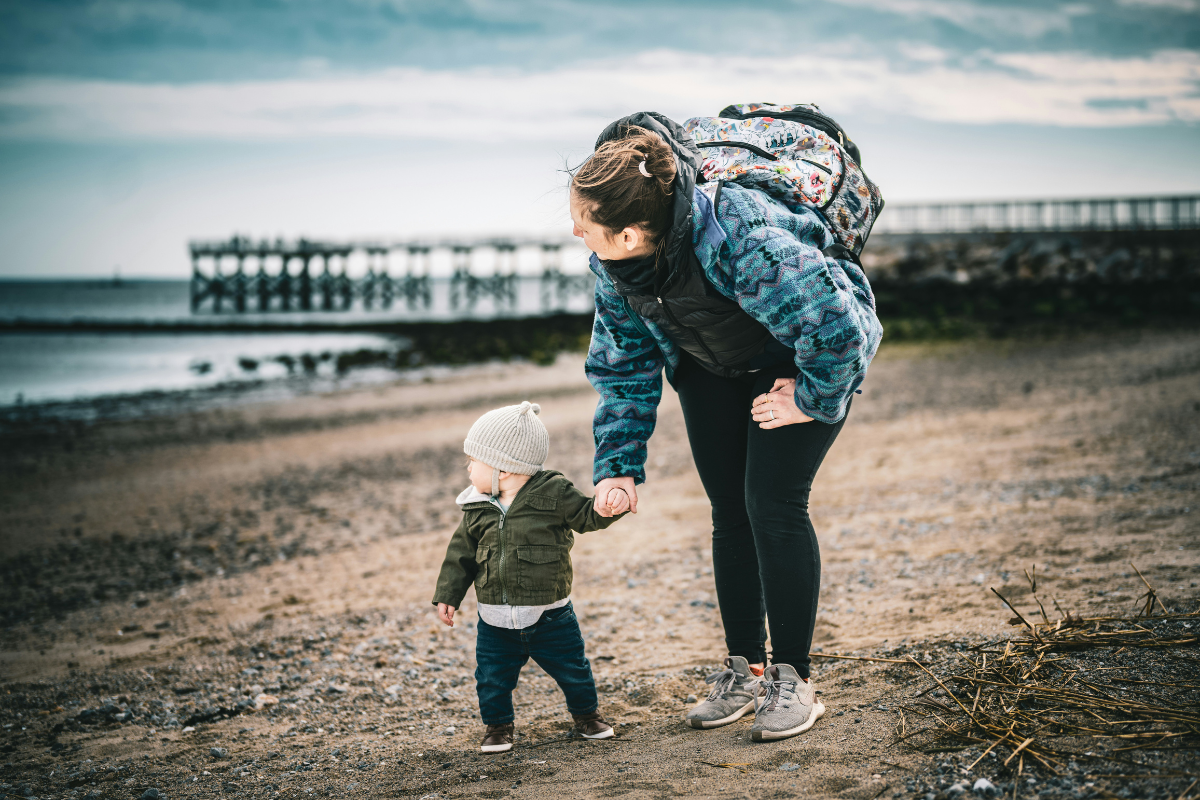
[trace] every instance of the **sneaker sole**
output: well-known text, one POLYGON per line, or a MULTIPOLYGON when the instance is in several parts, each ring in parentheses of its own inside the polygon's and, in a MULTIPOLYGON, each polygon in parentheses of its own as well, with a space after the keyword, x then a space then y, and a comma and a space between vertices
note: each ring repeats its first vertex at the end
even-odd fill
POLYGON ((610 727, 609 729, 600 733, 591 735, 586 734, 582 734, 583 738, 591 740, 595 740, 612 738, 614 735, 614 730, 610 727))
POLYGON ((724 718, 716 720, 711 720, 687 719, 688 724, 693 728, 698 729, 710 729, 726 725, 738 720, 748 713, 755 710, 755 701, 753 699, 733 714, 724 718))
POLYGON ((802 724, 794 728, 782 731, 756 730, 751 732, 751 739, 757 742, 774 741, 793 737, 810 729, 823 714, 825 710, 825 706, 817 701, 813 707, 808 719, 802 724))
POLYGON ((512 749, 513 745, 512 743, 504 743, 506 744, 490 745, 481 745, 480 750, 485 753, 490 753, 505 752, 512 749))

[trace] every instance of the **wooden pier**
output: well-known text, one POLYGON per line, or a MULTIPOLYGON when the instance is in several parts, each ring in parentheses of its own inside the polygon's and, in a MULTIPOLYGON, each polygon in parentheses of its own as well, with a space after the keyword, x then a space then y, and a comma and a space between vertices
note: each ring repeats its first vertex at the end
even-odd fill
POLYGON ((518 250, 534 250, 541 267, 532 277, 540 280, 540 300, 545 311, 560 309, 572 298, 591 291, 593 280, 591 273, 570 274, 563 271, 562 250, 574 241, 489 239, 397 243, 264 240, 235 236, 223 241, 192 241, 189 246, 192 268, 190 293, 192 311, 248 313, 371 310, 389 310, 402 303, 409 311, 429 310, 433 303, 433 264, 435 251, 443 251, 450 256, 449 303, 451 312, 471 311, 481 300, 489 299, 497 310, 516 310, 518 298, 518 250), (481 249, 494 251, 493 270, 482 275, 474 268, 475 256, 481 249), (357 278, 349 274, 348 263, 355 252, 365 257, 366 272, 357 278), (392 274, 397 261, 400 269, 392 274))
POLYGON ((905 203, 887 204, 871 235, 943 235, 985 233, 1058 233, 1175 231, 1200 229, 1200 195, 1089 199, 1085 198, 941 203, 905 203))
MULTIPOLYGON (((540 309, 543 313, 566 309, 573 298, 591 297, 595 280, 589 271, 564 271, 563 250, 580 247, 578 239, 497 238, 386 242, 348 242, 261 240, 235 236, 226 241, 190 243, 192 311, 249 313, 371 310, 389 310, 401 305, 411 312, 430 312, 434 303, 434 260, 450 266, 439 281, 448 281, 448 310, 452 316, 466 317, 484 299, 500 314, 530 313, 517 307, 521 281, 538 280, 540 309), (355 278, 349 274, 348 264, 353 255, 366 271, 355 278), (491 270, 476 268, 481 251, 491 251, 491 270), (520 273, 520 254, 537 263, 536 271, 520 273)), ((1170 263, 1190 273, 1197 269, 1196 254, 1200 245, 1200 195, 1158 197, 1042 200, 953 203, 889 204, 876 225, 864 257, 870 273, 872 263, 911 256, 887 256, 888 251, 912 250, 915 242, 990 240, 1010 248, 1015 242, 1069 238, 1083 242, 1091 252, 1145 251, 1150 264, 1170 263)), ((985 276, 988 268, 954 266, 961 281, 985 276)), ((1077 260, 1083 269, 1091 271, 1089 257, 1077 260)))

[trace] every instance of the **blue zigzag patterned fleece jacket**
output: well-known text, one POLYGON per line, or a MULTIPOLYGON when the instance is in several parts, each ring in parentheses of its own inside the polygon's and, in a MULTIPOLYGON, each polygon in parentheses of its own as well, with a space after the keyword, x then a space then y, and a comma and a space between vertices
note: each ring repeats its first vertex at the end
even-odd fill
MULTIPOLYGON (((860 268, 852 262, 826 258, 821 251, 836 241, 817 212, 806 209, 793 212, 761 191, 726 185, 719 194, 719 207, 714 209, 708 192, 697 188, 693 201, 693 247, 710 282, 768 328, 777 340, 794 351, 798 371, 795 394, 798 407, 816 420, 833 423, 844 417, 850 397, 862 382, 883 336, 869 283, 860 268)), ((593 423, 595 442, 594 482, 607 477, 631 476, 644 483, 648 441, 654 429, 665 367, 669 378, 681 358, 677 347, 651 320, 632 318, 633 312, 616 292, 594 254, 590 266, 597 277, 595 295, 596 314, 586 368, 587 377, 600 396, 593 423)))

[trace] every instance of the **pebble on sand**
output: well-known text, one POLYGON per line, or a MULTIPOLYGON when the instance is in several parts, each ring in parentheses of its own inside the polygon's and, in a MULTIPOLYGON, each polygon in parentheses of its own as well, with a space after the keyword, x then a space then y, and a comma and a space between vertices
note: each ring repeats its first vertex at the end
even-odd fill
POLYGON ((973 791, 977 794, 987 795, 988 796, 999 793, 999 791, 995 785, 986 778, 980 778, 973 784, 973 791))
POLYGON ((215 759, 222 759, 227 758, 229 754, 227 749, 219 747, 212 747, 210 750, 210 756, 215 759))
POLYGON ((255 697, 254 704, 255 710, 260 710, 267 706, 278 704, 279 698, 273 695, 265 693, 260 693, 255 697))

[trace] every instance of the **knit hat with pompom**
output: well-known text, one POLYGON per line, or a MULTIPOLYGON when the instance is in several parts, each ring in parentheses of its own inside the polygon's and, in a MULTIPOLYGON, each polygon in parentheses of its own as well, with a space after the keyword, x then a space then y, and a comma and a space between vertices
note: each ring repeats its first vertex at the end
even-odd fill
POLYGON ((485 413, 471 427, 464 443, 464 451, 468 456, 499 470, 518 474, 533 475, 542 470, 548 454, 549 440, 547 429, 538 417, 540 405, 525 401, 518 405, 502 407, 485 413))

